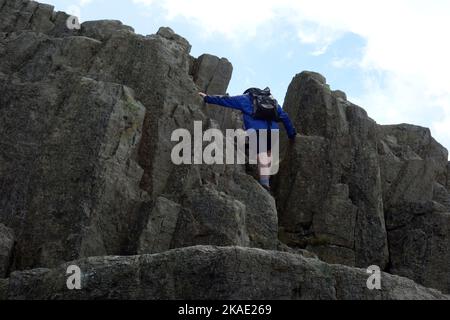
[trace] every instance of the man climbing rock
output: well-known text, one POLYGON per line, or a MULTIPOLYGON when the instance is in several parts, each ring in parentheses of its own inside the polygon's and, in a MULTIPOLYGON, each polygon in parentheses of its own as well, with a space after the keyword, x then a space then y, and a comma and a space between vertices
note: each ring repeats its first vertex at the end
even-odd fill
POLYGON ((251 88, 245 91, 243 95, 235 96, 209 96, 201 92, 199 94, 207 104, 212 104, 238 110, 242 112, 244 121, 244 129, 248 131, 252 129, 256 131, 258 140, 257 146, 258 162, 258 168, 260 184, 270 192, 270 177, 265 169, 271 166, 272 160, 272 147, 271 130, 279 130, 278 122, 283 122, 289 138, 291 142, 295 141, 297 132, 288 115, 281 107, 272 95, 269 88, 263 90, 256 88, 251 88), (262 138, 267 138, 267 144, 259 144, 262 138))

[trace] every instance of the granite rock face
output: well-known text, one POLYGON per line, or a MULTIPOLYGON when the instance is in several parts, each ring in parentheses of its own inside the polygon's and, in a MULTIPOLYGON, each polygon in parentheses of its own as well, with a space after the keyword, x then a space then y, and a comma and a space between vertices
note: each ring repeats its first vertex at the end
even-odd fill
POLYGON ((381 138, 379 149, 383 186, 385 208, 390 251, 390 272, 410 278, 426 286, 437 288, 445 292, 450 292, 450 247, 450 194, 446 188, 448 157, 448 152, 432 138, 429 129, 404 124, 395 126, 379 126, 381 138))
POLYGON ((321 256, 328 257, 334 262, 339 261, 351 266, 364 266, 377 265, 383 268, 387 265, 389 256, 383 209, 382 187, 377 149, 378 137, 378 126, 363 109, 343 99, 342 95, 330 90, 324 77, 316 73, 304 72, 294 78, 288 90, 285 102, 285 109, 291 116, 300 133, 297 145, 288 148, 285 160, 286 165, 282 166, 277 185, 277 195, 280 223, 284 235, 294 245, 306 246, 321 256))
MULTIPOLYGON (((210 95, 223 95, 226 91, 232 75, 233 67, 229 61, 225 58, 220 59, 214 55, 205 54, 194 60, 193 61, 191 73, 199 90, 210 95)), ((206 115, 216 120, 221 128, 242 128, 242 122, 239 112, 231 109, 224 109, 215 107, 206 108, 206 115)))
POLYGON ((280 221, 280 235, 285 243, 312 251, 327 262, 364 267, 372 264, 377 265, 392 273, 408 277, 424 285, 450 292, 448 285, 450 271, 449 238, 450 193, 446 187, 448 176, 448 151, 433 139, 429 129, 406 124, 386 126, 377 125, 362 109, 350 103, 342 93, 330 90, 324 77, 316 73, 304 72, 295 77, 287 93, 285 107, 292 116, 301 133, 297 138, 297 144, 287 148, 280 174, 277 178, 277 198, 280 221))
POLYGON ((8 293, 9 279, 0 279, 0 300, 7 300, 8 298, 8 293))
MULTIPOLYGON (((72 34, 54 33, 54 17, 61 14, 55 12, 41 17, 39 9, 35 13, 41 21, 48 17, 48 28, 38 28, 31 24, 2 25, 0 36, 0 106, 0 118, 2 142, 0 181, 1 203, 0 222, 13 229, 17 235, 13 269, 20 270, 39 267, 52 267, 66 261, 88 256, 123 255, 201 244, 246 245, 274 249, 277 245, 277 214, 274 200, 263 190, 257 190, 249 197, 239 195, 243 190, 258 188, 258 184, 246 176, 244 168, 174 166, 171 160, 172 147, 171 134, 177 128, 193 129, 194 121, 202 121, 204 128, 221 126, 220 112, 205 114, 195 81, 208 87, 210 92, 225 94, 233 67, 227 60, 205 55, 199 58, 194 73, 189 42, 168 28, 162 28, 154 35, 142 36, 117 21, 84 22, 79 30, 67 30, 72 34), (153 227, 151 220, 165 218, 167 208, 161 205, 164 198, 184 208, 173 215, 172 225, 153 227), (212 207, 202 198, 205 190, 209 192, 212 207), (250 202, 255 200, 264 206, 261 212, 250 202), (214 69, 209 69, 207 59, 218 62, 214 69), (235 175, 243 176, 233 184, 229 183, 235 175), (150 230, 149 238, 143 235, 150 230)), ((6 1, 1 8, 2 21, 13 20, 27 13, 28 7, 41 5, 25 1, 6 1)))
POLYGON ((449 191, 450 191, 450 161, 447 166, 447 175, 446 186, 449 191))
POLYGON ((69 16, 66 13, 53 11, 53 6, 32 1, 24 0, 0 0, 0 13, 2 17, 0 24, 0 29, 3 32, 12 32, 25 29, 37 32, 59 35, 70 33, 67 27, 66 23, 69 16))
POLYGON ((8 273, 10 266, 14 245, 14 235, 13 231, 2 224, 0 224, 0 278, 4 278, 8 273))
POLYGON ((425 203, 405 203, 396 207, 390 208, 387 212, 387 224, 391 261, 389 272, 409 278, 428 287, 436 288, 444 292, 450 292, 450 281, 448 276, 450 272, 450 268, 449 264, 450 258, 449 242, 450 222, 450 214, 448 210, 443 211, 438 208, 431 202, 425 203))
POLYGON ((42 269, 12 273, 7 286, 7 298, 12 299, 139 299, 161 300, 180 299, 186 300, 237 299, 273 299, 312 300, 310 299, 344 300, 365 299, 370 300, 393 299, 415 299, 432 300, 449 298, 436 290, 424 288, 407 279, 382 273, 383 289, 370 291, 366 286, 367 276, 365 270, 355 269, 337 265, 329 265, 318 260, 305 258, 299 255, 255 249, 235 247, 220 248, 207 246, 199 246, 174 250, 159 254, 128 257, 108 257, 90 258, 70 263, 79 266, 82 273, 81 290, 67 290, 65 273, 69 263, 52 269, 42 269))
POLYGON ((387 208, 401 202, 421 202, 433 200, 434 183, 438 183, 444 186, 446 185, 448 157, 448 152, 437 142, 432 137, 429 129, 411 125, 402 124, 394 126, 379 126, 380 136, 379 152, 382 172, 383 194, 384 203, 387 208))
POLYGON ((296 143, 288 145, 282 135, 282 158, 279 175, 274 178, 275 198, 259 185, 245 165, 174 165, 171 150, 179 141, 172 141, 173 131, 182 128, 193 134, 198 121, 202 129, 233 129, 243 127, 239 112, 206 105, 198 95, 199 90, 214 95, 225 95, 234 69, 227 59, 205 54, 197 58, 191 56, 189 42, 166 26, 151 35, 137 35, 132 28, 114 20, 84 22, 79 29, 67 28, 68 14, 53 11, 52 6, 26 0, 0 0, 0 299, 380 299, 441 299, 447 296, 413 282, 449 293, 449 257, 450 168, 447 151, 432 138, 429 129, 409 125, 380 126, 361 108, 349 102, 344 91, 332 91, 322 75, 305 71, 294 78, 287 93, 285 107, 299 131, 296 143), (82 268, 84 290, 72 293, 66 289, 67 265, 77 264, 82 268), (375 264, 385 271, 382 291, 368 291, 366 268, 375 264))

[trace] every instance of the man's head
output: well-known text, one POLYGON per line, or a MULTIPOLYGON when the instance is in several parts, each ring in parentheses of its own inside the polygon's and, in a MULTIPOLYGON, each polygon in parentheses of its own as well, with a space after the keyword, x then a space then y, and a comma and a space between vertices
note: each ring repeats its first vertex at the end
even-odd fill
POLYGON ((267 87, 266 88, 262 90, 258 88, 250 88, 245 91, 244 94, 248 94, 254 92, 263 91, 267 93, 267 95, 270 95, 270 89, 271 88, 267 87))

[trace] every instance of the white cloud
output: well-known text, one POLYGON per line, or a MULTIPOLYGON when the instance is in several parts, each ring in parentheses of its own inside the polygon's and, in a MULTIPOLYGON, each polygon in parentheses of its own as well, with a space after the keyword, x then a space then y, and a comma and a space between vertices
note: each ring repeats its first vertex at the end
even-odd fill
POLYGON ((206 36, 219 33, 231 39, 237 39, 236 35, 245 36, 254 36, 263 24, 275 18, 274 6, 271 0, 228 0, 227 2, 219 1, 197 0, 165 0, 161 1, 147 0, 133 0, 134 3, 139 3, 147 5, 156 5, 162 7, 165 11, 169 20, 182 17, 201 27, 202 34, 206 36))
POLYGON ((347 58, 333 58, 331 61, 331 65, 336 68, 342 68, 359 67, 360 65, 358 62, 353 59, 347 58))
POLYGON ((71 5, 67 7, 64 11, 71 15, 78 17, 81 22, 82 20, 82 7, 83 7, 89 4, 95 0, 79 0, 75 2, 77 3, 71 5))
POLYGON ((344 34, 350 32, 362 37, 367 43, 361 61, 332 61, 336 66, 343 67, 350 65, 357 66, 367 74, 365 91, 355 99, 380 123, 412 122, 431 127, 436 138, 450 147, 450 59, 450 42, 447 37, 450 26, 450 1, 444 0, 386 0, 372 1, 350 0, 280 0, 276 1, 264 0, 230 0, 226 2, 210 0, 134 0, 132 2, 163 7, 169 19, 183 17, 199 27, 199 31, 205 36, 218 34, 234 41, 245 41, 265 28, 271 28, 281 21, 291 26, 301 42, 314 45, 316 49, 312 54, 322 55, 331 44, 344 34), (373 77, 379 73, 381 77, 373 77))

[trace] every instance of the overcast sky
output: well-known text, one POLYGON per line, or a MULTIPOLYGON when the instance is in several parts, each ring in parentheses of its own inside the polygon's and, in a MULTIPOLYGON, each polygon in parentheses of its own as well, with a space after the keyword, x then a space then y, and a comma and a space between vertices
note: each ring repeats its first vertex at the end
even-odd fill
POLYGON ((294 75, 304 70, 318 71, 326 77, 332 88, 345 91, 351 101, 365 108, 373 119, 382 124, 409 123, 430 127, 435 138, 450 149, 450 35, 450 1, 446 0, 338 0, 158 0, 41 0, 55 5, 56 9, 76 14, 83 21, 99 19, 118 19, 142 34, 153 34, 162 26, 168 26, 189 40, 193 47, 192 52, 194 56, 209 53, 228 58, 234 66, 234 74, 229 89, 231 95, 240 94, 250 86, 270 86, 276 97, 282 102, 288 86, 294 75))

